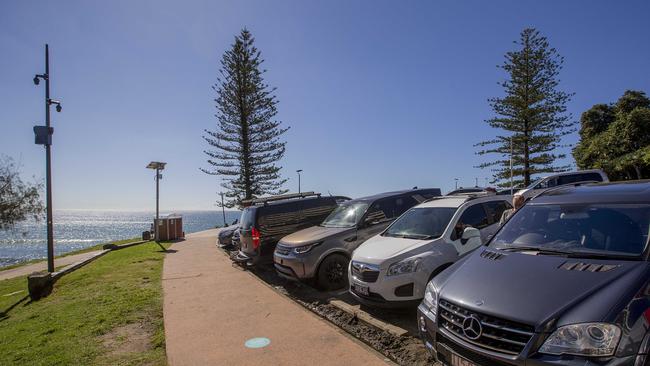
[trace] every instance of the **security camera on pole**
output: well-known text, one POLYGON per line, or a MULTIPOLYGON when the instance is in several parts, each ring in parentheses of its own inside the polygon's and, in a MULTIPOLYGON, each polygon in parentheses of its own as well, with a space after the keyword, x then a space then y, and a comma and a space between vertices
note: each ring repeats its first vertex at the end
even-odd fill
POLYGON ((51 168, 51 149, 53 129, 51 126, 50 115, 50 106, 55 104, 57 112, 61 112, 62 108, 60 101, 51 99, 50 96, 50 85, 51 77, 49 71, 49 47, 46 43, 45 48, 45 73, 36 75, 33 80, 35 85, 39 85, 41 79, 45 81, 45 104, 46 126, 34 126, 35 139, 35 143, 41 145, 45 145, 46 157, 46 196, 47 228, 47 256, 48 272, 54 272, 53 227, 52 189, 51 168))
POLYGON ((54 248, 53 225, 52 187, 51 164, 51 149, 53 130, 50 119, 50 106, 55 104, 57 113, 62 111, 61 102, 50 98, 50 86, 51 76, 49 70, 49 47, 46 43, 45 48, 45 74, 36 74, 33 79, 34 85, 39 85, 41 80, 45 80, 45 112, 46 126, 34 126, 35 140, 36 144, 45 146, 46 156, 46 207, 47 241, 47 272, 37 272, 33 273, 28 276, 28 290, 30 298, 35 301, 50 294, 52 290, 55 279, 53 275, 54 269, 54 248))

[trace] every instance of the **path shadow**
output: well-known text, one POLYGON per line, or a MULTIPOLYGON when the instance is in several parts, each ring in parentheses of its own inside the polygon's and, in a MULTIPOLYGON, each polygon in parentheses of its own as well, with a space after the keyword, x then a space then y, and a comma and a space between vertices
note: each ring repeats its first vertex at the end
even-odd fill
MULTIPOLYGON (((7 309, 0 311, 0 322, 1 322, 9 318, 9 314, 7 314, 17 306, 22 303, 26 300, 29 299, 29 295, 26 295, 20 299, 15 303, 9 306, 7 309)), ((29 305, 32 301, 28 301, 28 302, 23 305, 25 306, 29 305)))
POLYGON ((175 253, 178 251, 173 249, 168 249, 159 242, 156 242, 156 244, 162 249, 157 251, 157 252, 168 253, 175 253))

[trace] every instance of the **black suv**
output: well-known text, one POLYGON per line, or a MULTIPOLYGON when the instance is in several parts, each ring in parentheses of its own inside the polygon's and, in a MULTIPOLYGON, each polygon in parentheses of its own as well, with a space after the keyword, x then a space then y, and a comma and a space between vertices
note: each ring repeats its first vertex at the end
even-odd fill
POLYGON ((274 250, 277 243, 282 237, 302 229, 320 224, 337 206, 339 202, 348 201, 349 197, 335 196, 322 197, 319 193, 305 192, 305 193, 281 195, 244 201, 244 205, 249 205, 243 209, 240 220, 239 236, 240 248, 239 252, 231 258, 235 261, 253 264, 264 262, 272 263, 274 250))
POLYGON ((453 265, 429 282, 424 299, 418 309, 418 326, 427 347, 441 362, 452 365, 650 365, 650 269, 648 241, 650 218, 650 181, 612 184, 588 184, 581 186, 564 186, 549 190, 534 198, 516 212, 486 245, 453 265))

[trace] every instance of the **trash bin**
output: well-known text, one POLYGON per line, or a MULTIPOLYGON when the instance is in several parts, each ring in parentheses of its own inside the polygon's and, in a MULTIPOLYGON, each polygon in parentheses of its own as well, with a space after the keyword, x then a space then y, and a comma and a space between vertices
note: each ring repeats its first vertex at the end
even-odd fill
POLYGON ((143 231, 142 234, 142 240, 151 240, 151 232, 149 231, 143 231))

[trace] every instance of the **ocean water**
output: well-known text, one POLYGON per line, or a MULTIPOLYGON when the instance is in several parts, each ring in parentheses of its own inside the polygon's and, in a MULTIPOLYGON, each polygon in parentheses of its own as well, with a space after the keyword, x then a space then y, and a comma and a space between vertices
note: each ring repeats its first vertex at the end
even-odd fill
MULTIPOLYGON (((54 210, 54 221, 55 255, 61 254, 86 248, 98 244, 141 236, 142 232, 150 229, 155 213, 151 212, 84 210, 54 210)), ((34 259, 46 259, 47 251, 46 227, 44 219, 40 222, 28 221, 16 225, 11 231, 0 231, 0 267, 6 266, 34 259)), ((209 229, 223 225, 222 211, 174 211, 183 216, 183 228, 186 234, 209 229)), ((229 224, 240 216, 240 212, 234 211, 226 211, 226 220, 229 224)), ((170 212, 160 212, 161 218, 170 212)))

